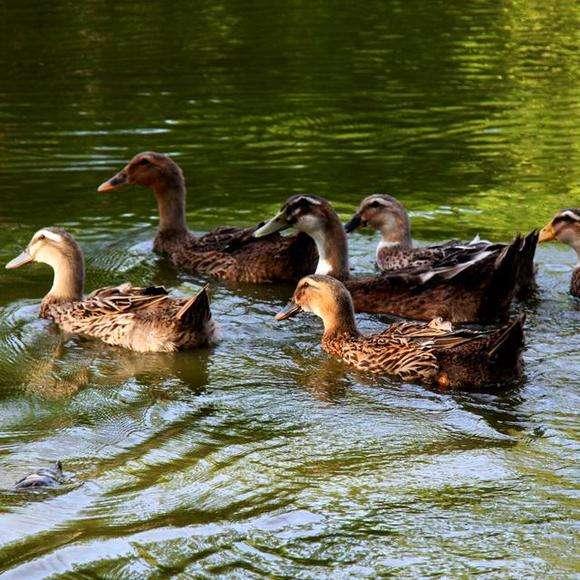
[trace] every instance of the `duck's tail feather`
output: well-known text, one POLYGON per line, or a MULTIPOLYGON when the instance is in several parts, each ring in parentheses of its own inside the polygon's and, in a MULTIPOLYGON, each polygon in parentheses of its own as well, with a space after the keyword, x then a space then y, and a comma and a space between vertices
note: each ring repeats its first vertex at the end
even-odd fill
POLYGON ((209 302, 208 289, 209 285, 205 285, 198 293, 187 300, 176 314, 175 318, 181 326, 187 327, 196 330, 201 330, 204 326, 211 318, 210 301, 209 302))
POLYGON ((537 289, 535 278, 535 271, 534 258, 539 236, 539 230, 533 230, 524 237, 520 246, 518 256, 518 267, 516 285, 516 297, 521 300, 527 299, 533 296, 537 289))
POLYGON ((511 243, 501 247, 494 264, 493 272, 486 291, 486 307, 491 311, 495 311, 497 316, 501 318, 507 318, 509 310, 515 291, 517 276, 517 261, 519 249, 522 243, 522 236, 518 234, 511 243))
POLYGON ((507 324, 497 330, 494 337, 490 342, 487 352, 489 360, 502 365, 514 363, 519 357, 520 350, 523 344, 524 334, 524 325, 526 317, 523 313, 511 319, 507 324))

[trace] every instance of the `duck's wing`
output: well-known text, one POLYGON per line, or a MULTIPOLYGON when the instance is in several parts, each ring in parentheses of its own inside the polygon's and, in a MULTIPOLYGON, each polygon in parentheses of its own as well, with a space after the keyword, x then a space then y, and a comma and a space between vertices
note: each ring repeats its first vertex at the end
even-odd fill
POLYGON ((231 252, 252 242, 255 228, 220 227, 203 235, 196 240, 196 249, 199 251, 212 251, 231 252))
POLYGON ((457 240, 450 241, 440 244, 410 249, 390 248, 386 247, 381 249, 377 257, 377 262, 381 270, 394 273, 414 269, 423 272, 433 269, 453 266, 470 260, 480 252, 487 249, 491 244, 485 242, 473 243, 463 243, 457 240))
MULTIPOLYGON (((221 227, 211 231, 196 240, 196 249, 202 252, 215 251, 231 255, 239 252, 250 253, 254 251, 261 254, 265 251, 274 256, 279 253, 302 251, 312 253, 311 249, 314 245, 309 236, 300 232, 282 236, 278 231, 263 237, 256 238, 253 233, 264 224, 258 224, 257 226, 245 228, 227 227, 221 227)), ((309 259, 309 255, 304 255, 304 260, 309 259)))
POLYGON ((115 317, 126 314, 137 316, 144 320, 154 320, 168 322, 172 321, 194 330, 202 327, 204 323, 211 318, 210 305, 207 290, 207 285, 194 295, 187 299, 170 297, 168 292, 163 286, 136 287, 129 284, 124 284, 117 287, 110 287, 97 290, 78 305, 94 317, 115 317))
POLYGON ((425 340, 422 344, 403 337, 385 333, 379 333, 362 337, 353 347, 344 352, 343 358, 360 369, 376 373, 386 373, 397 377, 404 381, 417 382, 417 381, 428 382, 432 381, 438 369, 437 360, 429 344, 425 340))
POLYGON ((51 307, 51 316, 67 332, 96 337, 110 344, 123 346, 140 352, 155 351, 170 351, 206 344, 213 339, 214 334, 206 286, 190 299, 171 298, 163 287, 154 286, 145 288, 124 284, 117 287, 110 287, 97 290, 83 300, 63 305, 55 305, 51 307))
POLYGON ((440 319, 434 319, 430 323, 412 322, 393 323, 387 330, 382 332, 379 336, 408 339, 413 342, 425 343, 436 351, 454 349, 458 351, 465 347, 467 352, 477 345, 478 351, 491 357, 504 348, 507 342, 515 349, 521 346, 523 335, 523 326, 525 319, 525 315, 519 315, 500 327, 489 330, 476 330, 464 328, 454 329, 451 324, 440 319))
POLYGON ((134 313, 145 310, 149 310, 154 306, 162 303, 166 304, 171 300, 168 292, 163 286, 135 287, 128 283, 114 287, 107 287, 96 290, 90 294, 83 300, 76 303, 79 309, 84 310, 88 316, 114 316, 127 313, 134 313))
POLYGON ((481 337, 482 333, 468 329, 454 329, 449 321, 444 321, 440 318, 437 318, 428 323, 416 322, 403 322, 391 324, 389 328, 380 333, 379 336, 406 339, 413 343, 424 344, 428 345, 433 348, 448 348, 461 345, 470 340, 481 337))

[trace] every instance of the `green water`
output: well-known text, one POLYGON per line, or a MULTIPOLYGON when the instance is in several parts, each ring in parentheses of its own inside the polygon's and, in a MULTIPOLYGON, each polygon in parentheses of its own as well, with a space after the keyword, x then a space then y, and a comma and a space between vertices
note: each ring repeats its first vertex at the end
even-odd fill
MULTIPOLYGON (((139 355, 61 334, 37 317, 39 301, 50 285, 50 272, 42 266, 0 272, 0 571, 10 578, 65 577, 327 577, 424 576, 571 577, 577 569, 574 557, 574 510, 577 506, 578 393, 580 311, 566 291, 575 257, 569 248, 550 245, 538 249, 539 300, 527 306, 525 375, 520 385, 500 394, 444 394, 353 374, 320 351, 320 322, 306 317, 278 324, 272 318, 292 290, 287 287, 229 287, 213 282, 213 309, 224 339, 214 350, 178 355, 139 355), (43 493, 14 493, 10 488, 19 477, 58 458, 63 461, 68 480, 61 488, 43 493)), ((0 263, 12 259, 42 225, 64 225, 76 235, 88 256, 88 289, 120 282, 161 283, 187 294, 204 281, 177 273, 150 252, 157 217, 151 192, 133 187, 102 197, 95 188, 141 149, 169 152, 182 166, 189 182, 188 219, 193 230, 204 231, 220 224, 253 224, 270 215, 289 194, 306 191, 329 197, 345 219, 365 193, 387 190, 411 209, 414 236, 420 243, 476 235, 501 240, 544 223, 559 208, 579 204, 577 10, 573 0, 300 2, 187 1, 147 2, 0 1, 0 263)), ((352 266, 371 272, 375 239, 363 232, 351 237, 352 266)), ((360 316, 363 330, 381 327, 372 317, 360 316)))

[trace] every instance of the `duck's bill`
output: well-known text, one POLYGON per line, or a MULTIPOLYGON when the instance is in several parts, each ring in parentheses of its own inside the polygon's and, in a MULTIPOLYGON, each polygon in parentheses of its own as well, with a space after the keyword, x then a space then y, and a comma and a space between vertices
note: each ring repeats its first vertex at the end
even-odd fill
POLYGON ((102 193, 110 191, 118 188, 128 183, 128 179, 126 174, 123 170, 108 180, 104 182, 98 187, 97 191, 102 193))
POLYGON ((345 231, 348 233, 352 232, 358 228, 363 225, 361 217, 357 214, 355 214, 344 226, 345 231))
POLYGON ((254 233, 254 237, 258 238, 266 236, 276 232, 282 231, 291 227, 291 223, 290 225, 285 218, 283 213, 281 211, 273 218, 257 229, 254 233))
POLYGON ((6 264, 5 269, 15 269, 33 261, 33 259, 28 250, 24 250, 21 254, 16 257, 6 264))
POLYGON ((556 234, 554 229, 550 222, 550 224, 545 225, 542 229, 539 234, 539 239, 538 237, 539 242, 545 242, 550 241, 554 239, 556 234))
POLYGON ((283 310, 276 314, 275 319, 279 321, 281 320, 285 320, 292 317, 296 315, 302 311, 301 307, 297 304, 293 302, 289 302, 287 306, 283 310))

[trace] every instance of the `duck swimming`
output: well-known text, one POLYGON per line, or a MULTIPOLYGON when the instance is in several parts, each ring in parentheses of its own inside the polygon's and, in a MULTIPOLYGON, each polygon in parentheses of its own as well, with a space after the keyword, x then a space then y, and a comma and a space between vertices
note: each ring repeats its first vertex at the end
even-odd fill
POLYGON ((570 286, 570 293, 576 297, 580 297, 580 208, 571 208, 563 210, 556 214, 552 220, 540 231, 539 240, 541 242, 556 240, 569 245, 575 250, 577 257, 577 262, 572 274, 570 286))
POLYGON ((392 314, 409 318, 428 320, 439 317, 455 322, 486 322, 499 318, 506 318, 514 292, 517 254, 522 238, 517 238, 512 245, 487 248, 474 254, 470 260, 432 268, 409 267, 392 272, 385 272, 378 276, 350 277, 346 234, 339 217, 326 199, 312 195, 294 195, 288 199, 279 213, 253 234, 258 237, 292 227, 310 235, 316 243, 319 259, 315 274, 329 275, 344 282, 353 299, 356 311, 363 312, 392 314))
POLYGON ((62 461, 56 461, 52 467, 39 469, 27 475, 16 482, 14 488, 18 490, 30 488, 45 487, 54 487, 61 483, 63 476, 62 461))
MULTIPOLYGON (((376 251, 376 264, 381 271, 394 271, 411 267, 431 269, 472 260, 479 253, 497 248, 504 248, 506 244, 496 244, 482 241, 467 243, 452 241, 442 244, 418 248, 412 248, 410 221, 405 207, 394 197, 384 194, 376 194, 367 197, 361 202, 357 211, 345 226, 346 232, 351 232, 360 227, 368 226, 380 232, 381 238, 376 251)), ((534 265, 533 261, 538 237, 537 232, 533 232, 522 239, 517 258, 516 296, 523 298, 531 296, 536 289, 534 265)))
POLYGON ((99 338, 106 343, 121 346, 139 352, 167 352, 206 346, 216 340, 216 330, 212 320, 206 288, 189 299, 177 299, 169 297, 167 291, 161 287, 139 288, 127 283, 117 287, 101 288, 84 297, 84 260, 82 251, 70 233, 61 228, 49 227, 36 232, 24 251, 5 266, 9 270, 31 262, 46 263, 54 269, 53 287, 41 302, 40 316, 52 320, 66 332, 99 338))
POLYGON ((523 316, 515 318, 500 328, 485 333, 468 330, 453 330, 450 323, 437 319, 429 323, 405 322, 393 324, 386 330, 376 334, 362 335, 356 325, 352 299, 346 287, 339 281, 331 277, 322 275, 310 275, 300 281, 287 308, 275 316, 277 320, 287 319, 302 311, 311 312, 322 319, 324 327, 322 349, 361 371, 392 376, 404 381, 421 383, 447 389, 470 388, 501 383, 508 379, 516 378, 521 373, 520 352, 523 342, 523 316))
POLYGON ((283 237, 276 233, 260 240, 253 237, 255 228, 222 227, 197 238, 187 227, 185 215, 186 187, 182 170, 170 157, 156 152, 144 152, 135 156, 120 172, 99 186, 98 192, 107 192, 129 184, 141 185, 152 190, 156 197, 160 220, 154 243, 154 250, 158 253, 168 256, 175 267, 189 272, 208 275, 229 281, 260 283, 267 282, 295 282, 305 275, 315 272, 317 260, 316 248, 311 239, 305 234, 283 237))

